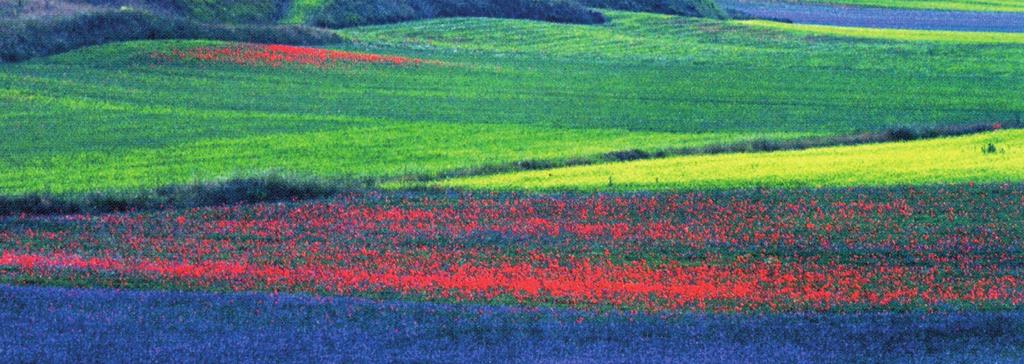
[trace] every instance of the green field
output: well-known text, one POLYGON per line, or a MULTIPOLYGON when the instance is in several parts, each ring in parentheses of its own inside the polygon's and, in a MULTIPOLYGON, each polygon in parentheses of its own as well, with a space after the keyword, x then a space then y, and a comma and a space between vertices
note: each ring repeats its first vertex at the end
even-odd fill
POLYGON ((911 43, 815 36, 739 23, 634 13, 608 12, 611 23, 600 27, 499 19, 441 19, 338 31, 349 42, 336 48, 411 56, 441 61, 443 65, 395 66, 349 65, 328 69, 300 66, 279 68, 153 61, 151 53, 224 43, 188 41, 154 41, 111 44, 17 64, 0 64, 0 125, 6 134, 0 143, 0 194, 81 192, 132 189, 254 175, 275 171, 337 179, 423 176, 530 160, 559 161, 630 149, 653 151, 766 138, 779 139, 876 131, 899 126, 920 127, 982 123, 1019 118, 1024 109, 1024 46, 1009 44, 992 45, 953 41, 911 43))
POLYGON ((951 10, 966 11, 1007 12, 1019 12, 1024 11, 1024 1, 1018 0, 923 0, 801 0, 805 2, 815 2, 835 4, 863 6, 917 9, 951 10))
POLYGON ((291 24, 305 24, 309 19, 313 15, 324 6, 326 0, 294 0, 290 5, 281 22, 291 24))
POLYGON ((889 143, 844 147, 836 147, 784 152, 693 156, 533 171, 459 179, 437 182, 433 186, 479 189, 572 190, 633 190, 718 189, 764 187, 846 187, 866 185, 917 185, 951 183, 991 183, 1024 181, 1024 131, 1014 130, 978 134, 969 136, 900 143, 889 143), (994 153, 982 152, 991 144, 995 149, 994 153))

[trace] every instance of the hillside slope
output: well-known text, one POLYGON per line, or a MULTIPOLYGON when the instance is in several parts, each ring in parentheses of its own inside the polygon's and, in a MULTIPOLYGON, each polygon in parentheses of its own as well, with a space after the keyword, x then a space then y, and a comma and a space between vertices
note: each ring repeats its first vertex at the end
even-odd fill
POLYGON ((316 49, 265 48, 221 42, 143 42, 112 44, 18 64, 0 65, 0 125, 10 136, 0 146, 0 194, 71 193, 146 188, 282 172, 289 175, 344 180, 417 180, 458 172, 480 172, 549 166, 574 160, 601 161, 606 154, 629 156, 675 148, 886 131, 893 127, 931 128, 1014 120, 1024 109, 1024 102, 1014 95, 1024 92, 1024 46, 1008 44, 990 46, 954 41, 913 43, 812 37, 737 23, 640 13, 607 12, 611 24, 599 27, 501 19, 441 19, 342 30, 346 50, 369 54, 330 64, 315 61, 336 54, 316 49), (405 61, 384 64, 360 61, 396 57, 405 61), (271 61, 291 54, 296 64, 271 61))

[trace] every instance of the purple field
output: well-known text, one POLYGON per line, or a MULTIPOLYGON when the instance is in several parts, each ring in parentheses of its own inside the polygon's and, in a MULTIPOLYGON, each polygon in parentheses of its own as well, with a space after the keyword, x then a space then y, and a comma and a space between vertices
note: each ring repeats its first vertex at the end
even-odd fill
POLYGON ((0 337, 0 362, 89 362, 101 357, 106 362, 405 362, 577 362, 600 361, 623 362, 936 362, 1016 362, 1024 359, 1024 312, 817 314, 759 315, 708 314, 637 314, 560 309, 461 305, 250 293, 221 294, 0 286, 0 337))
POLYGON ((721 6, 748 14, 755 17, 781 20, 799 23, 859 27, 935 30, 1003 32, 1024 32, 1024 13, 970 12, 963 11, 917 10, 859 7, 832 5, 799 4, 779 2, 736 0, 718 1, 721 6))

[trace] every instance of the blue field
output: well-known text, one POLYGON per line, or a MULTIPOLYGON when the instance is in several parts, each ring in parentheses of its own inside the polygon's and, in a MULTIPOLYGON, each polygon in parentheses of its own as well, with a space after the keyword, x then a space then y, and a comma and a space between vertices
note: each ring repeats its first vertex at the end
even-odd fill
POLYGON ((597 360, 619 362, 933 362, 1024 362, 1024 312, 945 314, 902 313, 831 315, 665 315, 585 312, 550 308, 521 308, 379 301, 345 298, 320 298, 296 295, 181 293, 0 286, 0 362, 389 362, 576 362, 597 360))

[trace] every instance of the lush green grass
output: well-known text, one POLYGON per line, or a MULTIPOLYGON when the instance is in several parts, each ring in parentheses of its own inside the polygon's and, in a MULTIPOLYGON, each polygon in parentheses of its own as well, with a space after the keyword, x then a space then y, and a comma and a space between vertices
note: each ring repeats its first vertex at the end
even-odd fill
POLYGON ((1004 12, 1019 12, 1024 11, 1024 1, 1020 0, 800 0, 808 2, 818 2, 836 4, 864 6, 879 7, 946 10, 1004 12))
POLYGON ((839 187, 869 185, 896 185, 913 184, 1015 182, 1024 181, 1024 130, 1010 130, 959 137, 900 143, 890 143, 770 153, 732 154, 705 156, 693 156, 533 171, 459 179, 437 182, 434 186, 493 189, 562 190, 636 190, 767 187, 839 187), (997 149, 996 153, 983 153, 990 143, 997 149))
MULTIPOLYGON (((477 72, 460 65, 402 67, 357 65, 326 70, 309 67, 276 69, 221 65, 203 66, 195 64, 158 65, 149 59, 149 53, 172 46, 217 46, 217 42, 140 42, 94 48, 38 62, 39 66, 58 67, 83 62, 91 65, 80 69, 79 75, 97 72, 89 82, 35 77, 27 73, 0 75, 0 80, 29 82, 32 87, 6 89, 0 93, 0 103, 5 111, 0 121, 18 136, 4 141, 0 169, 0 194, 47 192, 56 193, 145 188, 259 174, 268 170, 330 178, 354 178, 420 175, 527 160, 556 161, 636 148, 648 151, 734 142, 760 137, 791 138, 815 134, 799 132, 783 133, 676 133, 605 128, 560 128, 538 123, 474 122, 466 120, 446 122, 346 115, 344 106, 316 112, 328 100, 374 102, 365 109, 382 108, 387 99, 359 98, 358 94, 372 94, 370 83, 421 73, 450 74, 454 72, 477 72), (237 111, 216 102, 251 102, 237 111), (361 86, 340 86, 368 76, 361 86), (113 64, 100 65, 113 57, 113 64)), ((424 90, 405 90, 410 99, 424 96, 424 90)), ((381 93, 402 92, 398 87, 376 91, 381 93)))
POLYGON ((293 0, 284 17, 281 22, 289 24, 304 24, 324 6, 327 0, 293 0))
POLYGON ((781 30, 819 36, 829 36, 859 38, 899 41, 934 42, 949 42, 965 44, 975 43, 988 44, 1024 44, 1024 33, 976 32, 894 29, 851 27, 788 23, 760 20, 748 20, 739 22, 755 27, 781 30))
POLYGON ((6 135, 0 142, 0 194, 124 189, 262 174, 269 169, 330 178, 417 176, 531 160, 564 160, 635 148, 653 150, 734 142, 746 139, 833 135, 903 126, 927 127, 1013 119, 1023 112, 1024 46, 938 42, 910 43, 825 39, 734 23, 646 14, 609 12, 610 25, 584 26, 497 19, 443 19, 345 30, 339 33, 353 43, 339 48, 429 58, 445 64, 403 67, 350 65, 327 69, 308 67, 244 67, 231 64, 156 63, 149 54, 175 48, 223 45, 209 42, 132 42, 95 47, 25 63, 0 65, 0 126, 6 135))
MULTIPOLYGON (((128 190, 252 175, 269 170, 328 178, 348 177, 357 178, 429 174, 472 167, 505 164, 521 160, 563 160, 570 157, 596 155, 610 151, 631 149, 656 150, 671 146, 696 146, 717 142, 726 143, 752 137, 748 135, 723 133, 695 134, 636 132, 608 129, 571 130, 528 126, 520 127, 498 124, 411 122, 377 119, 334 118, 306 118, 293 116, 241 113, 166 113, 151 111, 130 114, 146 116, 146 124, 155 126, 136 139, 141 146, 116 145, 121 138, 139 132, 137 123, 88 131, 70 125, 62 135, 70 139, 87 139, 96 143, 72 153, 47 153, 61 148, 57 139, 48 148, 45 141, 26 142, 13 146, 22 150, 47 149, 33 154, 36 158, 14 158, 0 161, 0 194, 14 194, 43 191, 58 193, 114 189, 128 190), (180 117, 191 119, 195 124, 183 125, 174 119, 180 117), (265 123, 263 131, 253 127, 251 123, 265 123), (210 131, 209 136, 193 135, 204 129, 210 131), (240 136, 216 137, 212 135, 236 133, 240 136), (191 133, 179 133, 185 128, 191 133)), ((105 112, 89 108, 77 110, 82 113, 105 112)))
MULTIPOLYGON (((646 97, 662 100, 661 109, 691 120, 706 120, 718 128, 763 126, 778 130, 817 128, 828 130, 867 128, 900 124, 917 125, 958 121, 979 121, 1016 117, 1024 108, 1011 94, 1023 88, 1017 72, 1024 67, 1024 59, 1014 57, 1024 54, 1024 46, 936 42, 908 43, 850 39, 822 39, 798 33, 753 27, 740 23, 692 19, 646 14, 606 12, 613 22, 607 26, 578 26, 491 19, 432 20, 395 26, 367 27, 339 32, 343 37, 360 42, 426 50, 480 54, 502 54, 522 63, 537 62, 538 57, 572 63, 576 74, 580 63, 602 63, 611 79, 626 75, 624 82, 646 97), (630 70, 625 64, 639 66, 630 70)), ((652 118, 650 125, 668 127, 681 121, 652 118)), ((616 108, 634 115, 645 108, 618 104, 616 108)), ((602 82, 605 90, 620 89, 602 82)))

